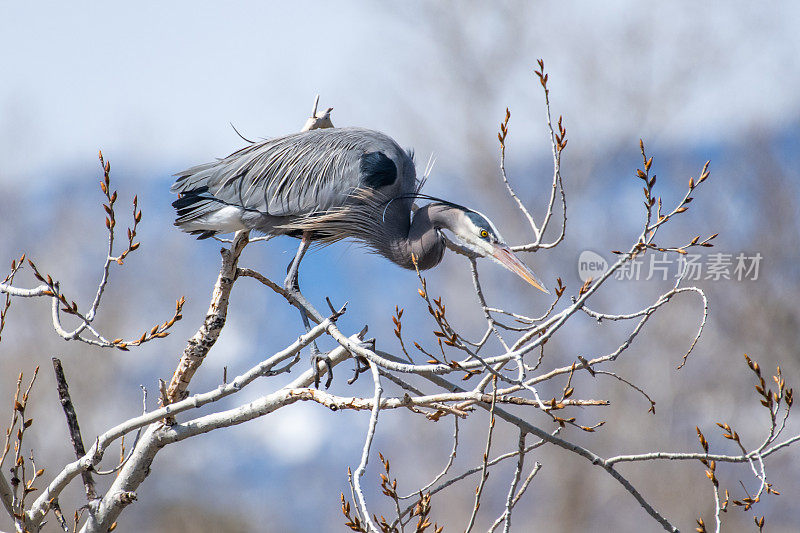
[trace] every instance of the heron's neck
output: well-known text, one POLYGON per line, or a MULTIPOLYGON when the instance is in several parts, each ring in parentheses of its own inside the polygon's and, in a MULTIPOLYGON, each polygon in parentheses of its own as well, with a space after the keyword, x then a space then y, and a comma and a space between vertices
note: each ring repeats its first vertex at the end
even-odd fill
POLYGON ((431 268, 439 264, 442 260, 445 249, 445 242, 438 230, 446 227, 449 219, 448 213, 452 208, 439 204, 430 204, 420 208, 415 212, 409 225, 398 233, 386 241, 387 246, 380 252, 392 261, 404 268, 415 269, 411 258, 413 254, 416 258, 419 269, 423 270, 431 268))

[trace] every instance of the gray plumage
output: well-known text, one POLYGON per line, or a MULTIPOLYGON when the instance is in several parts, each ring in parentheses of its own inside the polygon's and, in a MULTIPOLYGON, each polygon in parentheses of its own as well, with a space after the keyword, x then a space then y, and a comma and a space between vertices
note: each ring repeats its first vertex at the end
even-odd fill
POLYGON ((441 261, 445 248, 442 230, 450 230, 462 244, 482 256, 488 256, 543 290, 543 286, 513 254, 489 219, 476 211, 419 193, 423 182, 417 178, 412 154, 400 148, 394 140, 380 132, 359 128, 325 128, 292 134, 252 144, 222 159, 179 172, 171 191, 180 195, 173 205, 177 211, 176 226, 201 238, 244 229, 254 230, 271 235, 290 235, 323 245, 347 238, 355 239, 404 268, 413 268, 412 255, 416 256, 419 269, 431 268, 441 261), (418 209, 411 217, 414 198, 436 200, 418 209))
POLYGON ((328 128, 292 134, 253 144, 215 162, 197 166, 179 173, 171 192, 185 193, 205 187, 218 201, 275 217, 302 216, 345 204, 354 188, 364 186, 369 179, 360 169, 362 156, 369 153, 383 153, 397 168, 400 181, 393 179, 387 194, 409 193, 414 190, 416 183, 413 161, 392 139, 378 132, 356 128, 328 128))

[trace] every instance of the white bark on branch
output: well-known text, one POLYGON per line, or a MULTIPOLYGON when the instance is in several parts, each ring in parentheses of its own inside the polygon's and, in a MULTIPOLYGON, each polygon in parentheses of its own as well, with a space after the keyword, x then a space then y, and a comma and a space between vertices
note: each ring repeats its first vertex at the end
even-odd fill
MULTIPOLYGON (((223 385, 212 391, 192 396, 181 401, 128 420, 110 429, 97 438, 85 456, 64 468, 53 480, 34 503, 28 513, 30 522, 35 522, 42 519, 49 509, 49 501, 60 493, 72 479, 88 468, 99 463, 106 449, 116 440, 126 434, 180 413, 214 402, 238 392, 259 377, 266 375, 276 366, 287 359, 297 355, 299 351, 321 335, 324 330, 324 324, 314 328, 285 349, 233 379, 230 383, 223 385)), ((348 357, 342 349, 332 352, 332 358, 337 364, 348 357)), ((294 383, 304 383, 311 371, 309 370, 294 383)))
POLYGON ((175 371, 168 387, 166 400, 170 403, 182 400, 186 395, 189 382, 211 348, 215 343, 225 323, 230 292, 234 284, 239 256, 248 242, 249 232, 245 231, 238 231, 230 249, 222 249, 222 264, 219 275, 215 284, 209 309, 205 320, 202 326, 188 342, 180 361, 175 371))
POLYGON ((380 533, 380 531, 374 523, 371 518, 361 484, 361 479, 365 473, 369 458, 370 449, 375 435, 380 409, 380 403, 383 390, 380 381, 380 375, 376 366, 372 363, 369 364, 374 384, 373 407, 371 411, 368 428, 362 452, 361 461, 353 477, 354 491, 358 499, 361 512, 370 530, 374 533, 380 533))
MULTIPOLYGON (((151 464, 157 453, 164 446, 218 429, 243 423, 268 414, 280 408, 305 399, 304 394, 298 394, 298 388, 312 395, 314 391, 307 388, 314 382, 314 376, 312 370, 308 370, 279 390, 239 407, 207 415, 182 423, 166 426, 157 422, 150 425, 143 434, 138 445, 101 501, 97 511, 80 530, 84 533, 106 531, 119 515, 127 503, 118 500, 116 495, 135 491, 149 473, 151 464)), ((173 414, 197 407, 234 393, 263 373, 267 366, 266 361, 217 390, 191 397, 148 414, 146 419, 152 419, 159 415, 162 419, 169 411, 173 414)), ((293 356, 325 330, 325 323, 319 325, 293 345, 268 360, 273 366, 293 356)), ((335 366, 352 356, 343 348, 339 347, 330 352, 331 366, 335 366)), ((138 422, 127 425, 130 432, 143 421, 146 417, 137 417, 138 422)), ((324 365, 320 364, 319 372, 324 373, 324 365)), ((353 336, 354 341, 359 342, 359 336, 353 336)))

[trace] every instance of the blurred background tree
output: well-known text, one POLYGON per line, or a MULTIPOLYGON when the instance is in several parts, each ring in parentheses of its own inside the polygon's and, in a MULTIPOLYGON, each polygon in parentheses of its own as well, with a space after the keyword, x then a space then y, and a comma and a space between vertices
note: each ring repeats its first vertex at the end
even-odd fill
MULTIPOLYGON (((88 4, 82 9, 56 3, 6 6, 0 24, 0 187, 0 259, 27 252, 73 287, 93 291, 104 251, 94 154, 99 147, 113 162, 121 197, 138 193, 146 217, 140 229, 143 255, 131 258, 109 289, 115 304, 102 315, 104 330, 139 331, 150 324, 144 310, 170 315, 174 297, 186 294, 185 320, 171 337, 134 355, 100 352, 63 342, 38 321, 49 312, 44 302, 14 307, 0 345, 0 398, 11 397, 17 372, 60 355, 71 374, 71 388, 86 439, 140 410, 140 383, 155 391, 154 376, 169 377, 182 344, 205 312, 207 293, 218 269, 217 244, 193 242, 173 228, 168 189, 174 171, 227 154, 243 144, 227 124, 232 121, 246 137, 274 136, 298 129, 316 92, 334 109, 335 124, 378 128, 415 150, 422 165, 434 153, 437 162, 426 192, 478 207, 499 224, 510 241, 520 240, 525 227, 497 182, 496 129, 507 105, 513 112, 506 165, 524 200, 530 204, 550 180, 549 154, 533 70, 537 56, 547 59, 555 110, 566 117, 571 139, 562 165, 570 201, 567 241, 557 251, 537 253, 528 259, 543 278, 578 286, 577 257, 586 248, 604 255, 633 239, 639 226, 638 138, 644 138, 655 159, 663 193, 678 195, 700 160, 712 159, 714 172, 700 209, 692 209, 670 231, 704 226, 721 232, 714 251, 760 253, 764 256, 758 281, 702 281, 712 306, 707 332, 685 370, 675 370, 696 317, 689 302, 680 302, 652 321, 649 335, 620 363, 619 372, 646 387, 659 406, 654 418, 642 398, 610 381, 587 381, 583 386, 616 405, 604 431, 589 437, 599 451, 616 449, 610 435, 629 434, 629 451, 697 448, 694 426, 698 420, 756 420, 749 373, 742 371, 741 353, 751 353, 768 369, 780 361, 789 379, 800 375, 797 303, 800 128, 798 6, 763 7, 745 3, 648 5, 634 2, 550 4, 545 2, 429 3, 304 2, 269 6, 254 2, 214 7, 146 2, 131 6, 88 4), (90 411, 111 390, 122 401, 90 411)), ((366 413, 328 414, 316 405, 303 405, 273 417, 220 432, 184 448, 167 449, 157 460, 169 465, 150 477, 126 526, 141 531, 192 531, 189 515, 221 531, 316 530, 321 522, 340 529, 339 490, 346 490, 345 469, 357 463, 362 435, 340 429, 366 423, 366 413), (246 507, 252 523, 240 523, 227 513, 233 505, 246 507)), ((406 329, 424 320, 424 310, 415 308, 416 278, 388 263, 340 244, 307 257, 303 265, 304 286, 313 300, 352 301, 343 328, 368 322, 376 338, 391 338, 393 305, 407 308, 406 329)), ((560 531, 626 531, 642 510, 587 465, 565 460, 558 450, 543 450, 537 458, 544 466, 516 523, 547 524, 560 531)), ((234 295, 227 329, 192 389, 214 388, 224 367, 243 368, 293 339, 301 328, 293 310, 264 293, 234 295)), ((710 516, 712 503, 699 464, 661 464, 625 469, 633 482, 659 477, 650 494, 687 531, 699 513, 710 516)), ((391 429, 416 428, 421 443, 433 447, 450 437, 450 424, 435 428, 399 413, 395 423, 388 416, 376 441, 410 488, 444 463, 447 455, 421 457, 396 445, 391 429)), ((587 318, 550 349, 565 362, 613 348, 621 329, 599 329, 587 318)), ((655 282, 618 282, 623 290, 597 297, 612 312, 636 310, 660 290, 655 282)), ((451 303, 472 283, 462 258, 449 257, 428 278, 451 303)), ((290 260, 295 242, 281 239, 245 251, 247 263, 276 276, 290 260)), ((517 280, 486 270, 484 282, 510 306, 536 315, 544 302, 517 288, 517 280)), ((51 375, 43 372, 31 413, 55 432, 63 427, 51 375)), ((434 500, 433 516, 439 523, 470 513, 473 484, 434 500)), ((762 503, 771 531, 795 531, 800 515, 789 496, 762 503)), ((772 483, 787 496, 800 493, 798 466, 789 454, 774 458, 772 483)), ((60 436, 36 440, 41 464, 64 464, 73 454, 60 436)), ((464 428, 465 458, 477 457, 484 443, 483 424, 464 428)), ((477 328, 482 319, 468 306, 453 306, 451 320, 477 328)), ((732 531, 752 527, 750 514, 728 516, 732 531)), ((500 513, 505 492, 481 504, 500 513)), ((359 383, 355 393, 368 394, 369 383, 359 383)))

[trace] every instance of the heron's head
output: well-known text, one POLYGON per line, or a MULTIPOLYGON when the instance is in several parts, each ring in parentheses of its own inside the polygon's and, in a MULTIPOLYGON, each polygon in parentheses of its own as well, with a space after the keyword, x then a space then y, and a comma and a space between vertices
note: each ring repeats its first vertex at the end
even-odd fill
POLYGON ((549 294, 544 285, 526 265, 516 256, 505 242, 493 223, 484 215, 476 211, 458 206, 448 210, 448 222, 446 226, 454 235, 458 243, 481 257, 487 257, 519 276, 538 289, 549 294))

